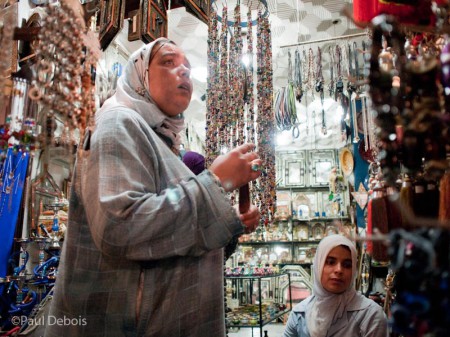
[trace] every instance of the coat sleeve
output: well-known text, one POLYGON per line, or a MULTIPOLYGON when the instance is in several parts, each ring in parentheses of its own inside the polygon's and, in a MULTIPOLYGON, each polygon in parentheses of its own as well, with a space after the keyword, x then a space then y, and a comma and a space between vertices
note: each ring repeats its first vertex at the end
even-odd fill
POLYGON ((197 256, 211 250, 225 246, 233 236, 243 232, 243 227, 227 196, 208 171, 195 178, 177 157, 154 135, 152 130, 146 128, 138 118, 132 118, 125 114, 111 112, 110 116, 103 119, 93 134, 89 156, 85 162, 81 192, 92 236, 97 247, 105 254, 140 261, 147 261, 178 256, 197 256))

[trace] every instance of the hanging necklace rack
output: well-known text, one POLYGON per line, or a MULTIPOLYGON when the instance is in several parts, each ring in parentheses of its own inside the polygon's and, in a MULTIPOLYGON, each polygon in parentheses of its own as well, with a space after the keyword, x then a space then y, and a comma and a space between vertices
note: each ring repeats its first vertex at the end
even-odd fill
POLYGON ((367 36, 367 32, 363 32, 365 33, 359 33, 351 34, 335 37, 323 39, 313 40, 309 41, 305 41, 294 44, 279 46, 279 48, 288 48, 297 46, 313 44, 318 43, 323 43, 337 40, 346 39, 351 39, 353 38, 367 36))

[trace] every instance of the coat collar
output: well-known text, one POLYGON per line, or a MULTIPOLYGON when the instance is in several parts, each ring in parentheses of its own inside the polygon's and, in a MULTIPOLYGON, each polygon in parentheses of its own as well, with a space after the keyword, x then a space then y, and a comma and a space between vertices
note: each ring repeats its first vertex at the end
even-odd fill
MULTIPOLYGON (((361 310, 366 308, 371 304, 371 300, 367 298, 359 293, 357 293, 353 298, 348 305, 346 310, 349 311, 354 311, 361 310)), ((309 306, 309 305, 314 298, 314 295, 308 297, 300 303, 296 304, 292 310, 296 312, 304 313, 309 306)))

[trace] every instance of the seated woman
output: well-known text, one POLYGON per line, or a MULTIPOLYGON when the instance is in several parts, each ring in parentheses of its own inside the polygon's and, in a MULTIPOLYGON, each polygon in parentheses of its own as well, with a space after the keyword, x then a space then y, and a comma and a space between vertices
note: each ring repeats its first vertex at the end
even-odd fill
POLYGON ((335 234, 323 238, 317 248, 313 266, 313 275, 314 281, 313 294, 295 306, 290 314, 283 337, 354 337, 358 336, 371 337, 388 337, 387 319, 381 306, 357 292, 354 285, 357 271, 357 255, 355 245, 344 236, 335 234))

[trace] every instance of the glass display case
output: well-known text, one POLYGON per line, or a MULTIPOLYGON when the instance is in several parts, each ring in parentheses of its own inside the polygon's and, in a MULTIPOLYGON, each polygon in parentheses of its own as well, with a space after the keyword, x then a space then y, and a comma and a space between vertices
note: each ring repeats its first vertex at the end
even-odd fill
POLYGON ((278 319, 289 312, 292 308, 291 277, 288 272, 263 275, 258 276, 246 275, 226 276, 226 298, 227 306, 230 310, 226 313, 226 322, 227 328, 259 328, 261 337, 263 337, 263 326, 278 319))

